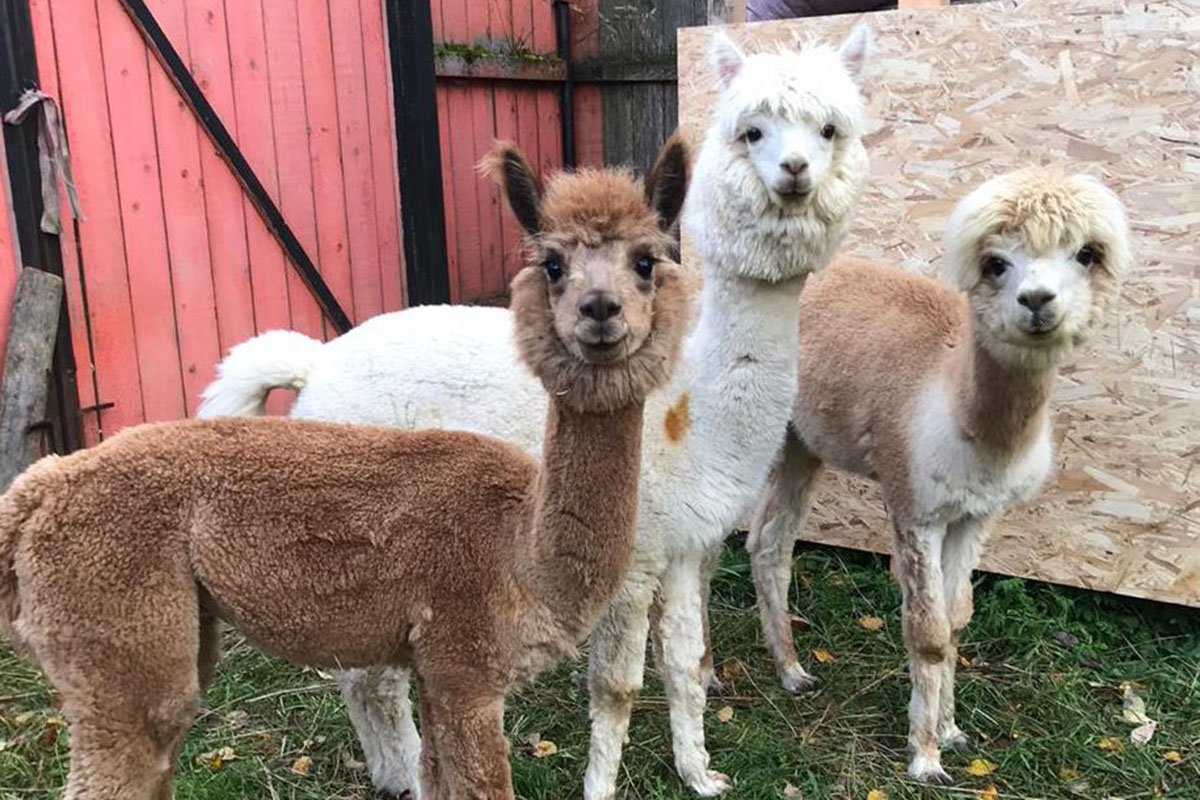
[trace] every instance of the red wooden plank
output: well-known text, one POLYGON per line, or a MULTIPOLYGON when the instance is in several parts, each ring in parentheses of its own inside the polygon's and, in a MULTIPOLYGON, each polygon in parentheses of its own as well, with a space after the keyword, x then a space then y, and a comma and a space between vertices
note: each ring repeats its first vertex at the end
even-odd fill
POLYGON ((447 264, 451 302, 460 302, 462 295, 460 284, 457 232, 458 216, 458 205, 454 189, 453 156, 449 132, 450 123, 449 102, 450 87, 440 82, 436 89, 439 119, 440 156, 442 161, 443 196, 447 249, 447 264))
MULTIPOLYGON (((186 413, 190 415, 198 404, 200 395, 213 376, 215 366, 221 355, 208 238, 200 160, 202 134, 192 113, 180 99, 177 89, 157 62, 152 60, 150 79, 161 179, 166 235, 172 276, 174 309, 178 325, 178 338, 186 413)), ((149 0, 147 4, 171 41, 186 59, 186 26, 183 5, 169 0, 149 0)))
POLYGON ((491 39, 489 6, 493 0, 466 0, 465 6, 468 41, 487 40, 491 39))
POLYGON ((342 2, 335 5, 336 11, 329 16, 338 110, 338 131, 340 140, 351 273, 351 282, 356 318, 360 322, 382 311, 382 291, 376 223, 374 184, 362 32, 358 3, 342 2))
MULTIPOLYGON (((510 86, 497 85, 495 92, 495 118, 496 138, 516 142, 519 133, 518 90, 510 86)), ((501 228, 501 261, 505 287, 522 265, 520 249, 520 228, 506 209, 500 208, 501 228)), ((493 189, 494 194, 499 195, 498 189, 493 189)))
MULTIPOLYGON (((228 44, 236 122, 235 138, 241 150, 274 201, 279 203, 279 187, 262 5, 256 2, 237 3, 237 12, 227 19, 228 44)), ((250 262, 256 328, 258 332, 291 327, 287 273, 290 268, 280 244, 271 233, 248 197, 243 196, 243 212, 246 218, 248 251, 250 262)))
POLYGON ((444 42, 461 44, 471 41, 467 9, 470 0, 442 0, 441 4, 442 14, 442 34, 444 42))
POLYGON ((443 28, 443 5, 450 0, 431 0, 431 24, 433 37, 435 44, 444 41, 443 28))
MULTIPOLYGON (((295 3, 266 0, 263 5, 272 116, 279 185, 279 205, 283 215, 310 256, 318 258, 318 241, 314 203, 302 59, 299 41, 299 22, 295 3)), ((296 270, 289 265, 287 277, 293 329, 318 338, 324 337, 323 316, 318 304, 296 270)))
POLYGON ((309 154, 312 172, 312 188, 315 205, 318 238, 317 259, 327 283, 337 299, 355 320, 351 282, 345 202, 339 136, 338 110, 328 8, 325 0, 297 0, 301 53, 309 134, 309 154))
MULTIPOLYGON (((232 172, 208 142, 201 146, 201 162, 219 335, 222 352, 254 335, 255 321, 243 196, 243 192, 232 172)), ((237 123, 230 70, 224 6, 222 0, 189 0, 185 7, 191 72, 228 129, 235 130, 237 123)))
POLYGON ((553 4, 547 0, 529 0, 532 17, 532 48, 539 53, 556 53, 556 45, 555 26, 553 18, 553 4))
POLYGON ((394 126, 395 121, 392 92, 388 67, 389 62, 382 3, 377 0, 361 0, 362 45, 367 84, 369 135, 373 173, 379 263, 384 311, 398 310, 404 306, 404 271, 399 216, 399 188, 395 160, 397 138, 394 126))
POLYGON ((118 3, 99 3, 98 12, 105 78, 110 104, 111 115, 112 137, 128 272, 145 418, 149 422, 186 417, 166 234, 149 73, 151 59, 133 23, 118 3))
POLYGON ((602 119, 602 94, 599 86, 591 85, 575 85, 573 103, 575 118, 575 153, 577 166, 602 167, 604 162, 602 119))
POLYGON ((539 161, 537 163, 543 174, 562 168, 562 139, 560 99, 558 91, 553 88, 536 88, 538 116, 539 161))
MULTIPOLYGON (((480 268, 482 283, 482 297, 491 298, 502 294, 506 287, 503 257, 504 250, 500 216, 500 197, 492 181, 474 170, 474 178, 480 226, 481 251, 480 256, 480 268)), ((494 97, 494 82, 480 82, 472 88, 472 116, 474 121, 475 139, 474 163, 478 163, 489 150, 496 139, 494 97)))
POLYGON ((479 299, 483 292, 483 280, 481 268, 481 233, 479 199, 477 192, 477 178, 474 167, 477 160, 472 98, 472 87, 469 83, 457 81, 448 86, 447 104, 451 153, 451 170, 454 186, 455 208, 457 220, 457 240, 460 299, 467 302, 479 299))
POLYGON ((0 136, 0 213, 0 383, 3 379, 3 362, 12 307, 20 266, 10 192, 7 169, 6 153, 3 136, 0 136))
MULTIPOLYGON (((96 382, 89 333, 89 324, 83 300, 83 290, 74 223, 69 217, 64 220, 65 232, 59 239, 63 263, 65 296, 71 327, 72 347, 75 357, 78 394, 81 408, 96 405, 96 382)), ((38 57, 39 84, 43 91, 60 100, 60 111, 64 106, 60 89, 55 34, 49 0, 30 0, 30 10, 36 50, 38 57)), ((84 414, 82 427, 83 443, 88 446, 99 441, 99 419, 97 413, 84 414)), ((60 187, 60 208, 68 210, 65 193, 60 187)), ((71 147, 75 147, 78 143, 72 138, 71 147)))

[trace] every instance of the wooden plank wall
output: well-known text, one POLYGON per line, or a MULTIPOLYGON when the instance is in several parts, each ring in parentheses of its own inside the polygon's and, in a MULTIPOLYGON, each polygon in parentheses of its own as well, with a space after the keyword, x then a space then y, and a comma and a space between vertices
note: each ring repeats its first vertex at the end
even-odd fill
MULTIPOLYGON (((1107 0, 1031 0, 922 11, 883 12, 862 18, 877 32, 877 50, 864 81, 869 98, 871 177, 844 249, 851 252, 935 273, 945 221, 956 201, 986 177, 1034 162, 1096 175, 1121 196, 1129 211, 1137 261, 1097 338, 1060 373, 1054 398, 1056 470, 1038 498, 1002 519, 984 556, 986 570, 1200 606, 1200 244, 1198 240, 1200 184, 1200 120, 1195 67, 1200 57, 1200 8, 1188 3, 1115 4, 1107 0)), ((874 486, 833 473, 820 494, 804 536, 812 541, 887 552, 891 529, 874 486)), ((680 92, 684 128, 698 137, 713 106, 715 87, 704 57, 710 31, 695 28, 680 35, 680 92)), ((731 33, 752 51, 814 35, 838 41, 859 18, 848 16, 732 27, 731 33)))
MULTIPOLYGON (((220 356, 235 344, 263 330, 287 326, 315 336, 329 335, 317 306, 156 60, 150 55, 117 0, 30 0, 42 89, 61 98, 85 220, 61 239, 82 406, 112 402, 114 407, 84 417, 88 444, 129 424, 192 414, 220 356)), ((386 34, 380 0, 246 0, 235 5, 218 0, 148 0, 148 4, 348 313, 356 321, 403 306, 403 273, 386 34)))
MULTIPOLYGON (((496 138, 516 141, 541 171, 561 168, 563 161, 559 83, 552 81, 524 81, 470 77, 440 77, 437 90, 451 296, 453 302, 493 301, 502 297, 521 264, 518 229, 502 205, 498 190, 477 174, 476 166, 496 138)), ((444 55, 466 48, 481 47, 497 53, 520 52, 530 56, 551 56, 557 51, 551 0, 435 0, 433 7, 435 50, 444 55)), ((578 164, 600 164, 601 156, 598 145, 595 90, 584 87, 576 93, 577 127, 586 132, 577 138, 578 164)), ((595 38, 594 0, 573 4, 573 46, 586 52, 595 38)))

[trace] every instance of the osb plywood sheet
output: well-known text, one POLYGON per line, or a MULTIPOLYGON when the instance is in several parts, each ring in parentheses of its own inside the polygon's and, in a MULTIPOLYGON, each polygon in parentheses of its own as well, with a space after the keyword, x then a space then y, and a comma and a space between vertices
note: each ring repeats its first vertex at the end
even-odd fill
MULTIPOLYGON (((1057 471, 1042 494, 1025 508, 1014 510, 998 525, 983 562, 985 570, 1200 606, 1200 2, 1171 1, 1138 4, 1096 0, 1034 0, 733 26, 727 30, 751 52, 816 35, 836 42, 860 19, 876 32, 877 50, 865 79, 870 98, 872 175, 845 250, 931 272, 939 265, 939 243, 947 215, 958 198, 988 176, 1033 162, 1097 174, 1123 198, 1131 215, 1139 261, 1101 335, 1061 376, 1055 394, 1057 471)), ((885 552, 891 547, 883 504, 873 486, 836 474, 828 478, 805 536, 808 540, 885 552)), ((679 32, 681 126, 698 140, 716 92, 705 58, 711 28, 679 32)))

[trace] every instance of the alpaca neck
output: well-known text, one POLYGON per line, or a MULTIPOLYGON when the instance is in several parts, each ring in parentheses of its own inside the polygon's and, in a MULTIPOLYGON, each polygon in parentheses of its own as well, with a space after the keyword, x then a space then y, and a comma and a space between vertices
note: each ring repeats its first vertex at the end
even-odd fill
POLYGON ((1007 454, 1023 452, 1044 428, 1052 389, 1057 373, 1057 368, 1038 368, 1004 363, 990 352, 973 330, 967 329, 969 340, 960 350, 965 356, 958 368, 958 400, 959 422, 970 438, 990 451, 1007 454))
POLYGON ((587 633, 603 605, 620 586, 629 566, 634 542, 643 414, 643 403, 637 403, 608 414, 574 411, 557 397, 550 398, 543 451, 543 466, 538 479, 531 532, 532 568, 527 579, 563 631, 576 640, 587 633))
POLYGON ((804 274, 775 284, 731 275, 711 268, 706 275, 699 321, 685 343, 684 364, 667 396, 669 403, 687 393, 691 432, 677 446, 684 447, 675 496, 687 496, 689 507, 702 518, 722 528, 734 524, 757 492, 782 441, 796 389, 799 340, 799 295, 805 280, 804 274))

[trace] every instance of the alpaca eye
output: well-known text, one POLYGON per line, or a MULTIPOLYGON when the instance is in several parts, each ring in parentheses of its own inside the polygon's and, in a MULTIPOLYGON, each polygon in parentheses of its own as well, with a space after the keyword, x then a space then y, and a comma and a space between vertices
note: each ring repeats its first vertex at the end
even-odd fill
POLYGON ((641 256, 636 259, 635 264, 635 271, 640 278, 647 280, 651 277, 653 270, 654 260, 647 256, 641 256))
POLYGON ((542 262, 542 266, 545 270, 548 278, 551 282, 557 282, 562 276, 563 272, 560 260, 555 256, 549 256, 542 262))
POLYGON ((1004 258, 997 256, 988 256, 983 263, 983 272, 985 276, 995 278, 1002 276, 1007 270, 1009 266, 1009 262, 1004 258))
POLYGON ((827 140, 833 139, 837 132, 836 127, 832 124, 826 124, 820 132, 822 137, 827 140))
POLYGON ((748 143, 753 143, 757 142, 763 138, 761 130, 755 127, 751 127, 746 130, 744 137, 748 143))
POLYGON ((1095 248, 1090 245, 1085 245, 1075 254, 1075 258, 1078 263, 1085 267, 1090 267, 1098 261, 1098 254, 1095 248))

